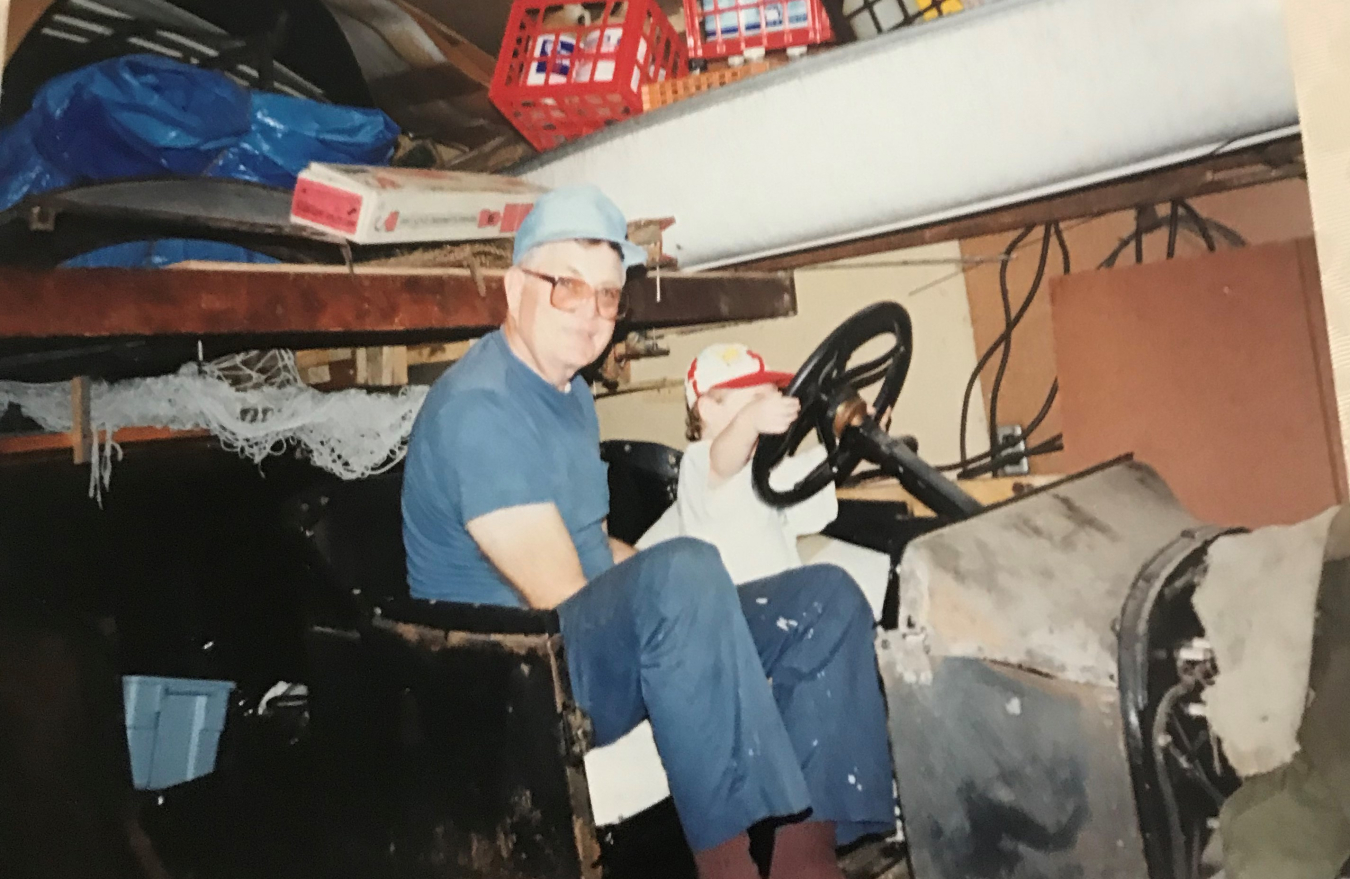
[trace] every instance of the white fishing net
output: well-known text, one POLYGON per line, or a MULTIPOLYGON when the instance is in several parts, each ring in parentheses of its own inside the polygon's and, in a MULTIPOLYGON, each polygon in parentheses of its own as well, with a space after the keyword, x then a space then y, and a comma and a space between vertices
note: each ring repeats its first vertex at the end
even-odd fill
MULTIPOLYGON (((91 455, 90 496, 100 499, 110 483, 113 463, 123 452, 112 439, 116 430, 133 426, 152 426, 180 430, 205 429, 224 447, 258 464, 268 456, 296 449, 316 466, 345 479, 356 479, 388 470, 403 459, 412 424, 429 388, 412 385, 389 393, 356 389, 321 393, 301 382, 293 355, 287 351, 247 352, 213 361, 187 364, 173 375, 91 383, 90 404, 91 455)), ((13 404, 48 432, 72 431, 71 390, 69 383, 39 384, 0 381, 0 413, 13 404)))

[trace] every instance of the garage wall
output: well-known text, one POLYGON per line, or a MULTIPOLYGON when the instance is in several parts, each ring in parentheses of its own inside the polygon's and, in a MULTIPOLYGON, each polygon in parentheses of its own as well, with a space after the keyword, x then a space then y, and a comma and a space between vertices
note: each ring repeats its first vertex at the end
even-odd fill
MULTIPOLYGON (((1026 425, 1039 409, 1057 372, 1048 281, 1062 273, 1058 250, 1052 248, 1046 280, 1015 334, 1009 367, 1001 390, 998 421, 1026 425)), ((1231 227, 1252 244, 1294 240, 1313 234, 1307 187, 1302 180, 1288 181, 1197 198, 1191 203, 1203 216, 1231 227)), ((1071 253, 1073 273, 1093 271, 1134 226, 1133 212, 1123 212, 1061 224, 1071 253)), ((968 264, 965 279, 977 350, 983 352, 1002 330, 1004 323, 996 262, 968 264)), ((1039 231, 1026 241, 1009 264, 1009 284, 1014 311, 1028 291, 1039 255, 1039 231)), ((1014 237, 1012 232, 963 241, 960 249, 968 259, 977 260, 1000 255, 1014 237)), ((1165 229, 1146 238, 1145 262, 1165 259, 1167 234, 1165 229)), ((1047 455, 1032 460, 1033 473, 1062 473, 1066 465, 1059 455, 1047 455)), ((1177 259, 1205 252, 1203 242, 1183 234, 1177 246, 1177 259)), ((1051 437, 1062 429, 1057 405, 1032 439, 1051 437)), ((986 412, 997 356, 981 375, 986 412)), ((1132 247, 1120 256, 1117 266, 1133 265, 1134 256, 1132 247)), ((1156 208, 1165 217, 1167 204, 1156 208)), ((971 448, 986 448, 987 440, 971 448)))
MULTIPOLYGON (((793 372, 829 331, 863 306, 889 298, 909 309, 915 332, 915 352, 909 376, 896 408, 891 431, 918 437, 922 455, 939 465, 956 460, 961 395, 975 361, 971 320, 959 245, 952 242, 834 263, 795 272, 799 310, 797 316, 682 334, 667 333, 662 340, 671 350, 670 356, 634 362, 632 381, 682 380, 691 360, 706 344, 741 341, 761 353, 773 367, 793 372)), ((603 438, 651 440, 683 449, 685 416, 682 387, 602 398, 597 405, 603 438)), ((988 431, 978 404, 967 432, 975 450, 988 431)))

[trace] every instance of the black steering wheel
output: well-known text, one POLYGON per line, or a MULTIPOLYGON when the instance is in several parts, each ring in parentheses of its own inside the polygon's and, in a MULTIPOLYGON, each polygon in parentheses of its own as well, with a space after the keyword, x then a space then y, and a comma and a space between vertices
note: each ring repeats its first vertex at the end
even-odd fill
POLYGON ((873 461, 937 514, 961 519, 980 510, 980 505, 898 439, 890 436, 880 427, 906 380, 912 356, 913 332, 908 312, 899 304, 887 301, 865 307, 836 328, 805 361, 784 392, 801 400, 801 413, 784 434, 761 437, 752 461, 752 480, 759 496, 774 507, 792 506, 813 496, 832 481, 840 485, 864 458, 873 461), (788 490, 780 491, 769 484, 769 474, 785 458, 795 452, 813 429, 827 453, 827 459, 788 490), (850 358, 865 345, 882 336, 892 337, 892 343, 882 355, 850 367, 850 358), (870 408, 858 392, 880 382, 870 408))
POLYGON ((842 403, 856 399, 860 390, 881 381, 872 404, 875 420, 882 420, 895 402, 907 376, 912 354, 912 325, 907 311, 896 302, 880 302, 862 309, 836 328, 803 363, 784 392, 801 401, 801 413, 785 434, 761 437, 753 459, 752 476, 757 491, 766 502, 779 508, 794 505, 816 494, 832 480, 839 484, 850 475, 863 458, 853 444, 841 443, 835 419, 842 403), (786 457, 794 453, 813 429, 827 452, 827 458, 795 486, 783 492, 769 485, 768 474, 786 457), (852 355, 871 340, 887 334, 895 340, 888 350, 878 357, 851 368, 847 366, 852 355))

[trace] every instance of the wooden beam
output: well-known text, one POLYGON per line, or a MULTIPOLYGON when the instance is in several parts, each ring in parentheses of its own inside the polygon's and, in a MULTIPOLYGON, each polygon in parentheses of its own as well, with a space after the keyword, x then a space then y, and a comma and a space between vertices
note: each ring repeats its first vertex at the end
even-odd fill
MULTIPOLYGON (((1012 477, 985 477, 967 480, 956 480, 957 485, 968 494, 986 506, 1006 501, 1064 478, 1060 475, 1037 474, 1012 477)), ((839 499, 896 502, 904 502, 909 504, 915 515, 932 515, 931 511, 896 482, 889 479, 841 489, 837 493, 839 499)))
MULTIPOLYGON (((0 455, 17 454, 75 448, 70 433, 40 433, 5 436, 0 436, 0 455)), ((211 436, 208 430, 172 430, 165 427, 124 427, 114 432, 112 441, 121 445, 143 442, 165 440, 198 439, 211 436)), ((100 430, 99 437, 101 444, 107 441, 107 433, 100 430)))
POLYGON ((455 361, 464 356, 472 343, 468 341, 460 341, 430 345, 415 346, 408 349, 408 365, 412 366, 455 361))
POLYGON ((69 441, 73 450, 73 459, 75 464, 84 464, 89 462, 93 437, 91 425, 91 383, 88 376, 78 376, 70 380, 71 393, 70 406, 72 421, 72 428, 68 435, 69 441))
POLYGON ((748 274, 734 271, 679 273, 662 271, 630 282, 628 292, 631 301, 628 322, 633 328, 664 327, 751 320, 794 315, 796 311, 795 285, 791 274, 782 272, 748 274))
POLYGON ((946 241, 972 238, 1051 222, 1098 216, 1145 205, 1151 205, 1268 183, 1303 175, 1302 144, 1297 136, 1248 149, 1075 191, 943 222, 747 262, 736 268, 757 271, 779 271, 946 241))
MULTIPOLYGON (((498 326, 506 313, 501 271, 483 270, 483 295, 468 270, 436 268, 424 270, 234 264, 213 264, 211 268, 174 270, 102 269, 31 270, 0 267, 0 338, 153 336, 158 335, 205 336, 331 335, 335 346, 343 335, 375 334, 459 337, 498 326)), ((692 274, 664 273, 630 281, 630 325, 636 328, 750 320, 795 314, 796 303, 791 275, 730 272, 692 274)))
POLYGON ((404 346, 379 346, 355 349, 355 383, 360 386, 391 387, 407 385, 408 381, 408 349, 404 346))

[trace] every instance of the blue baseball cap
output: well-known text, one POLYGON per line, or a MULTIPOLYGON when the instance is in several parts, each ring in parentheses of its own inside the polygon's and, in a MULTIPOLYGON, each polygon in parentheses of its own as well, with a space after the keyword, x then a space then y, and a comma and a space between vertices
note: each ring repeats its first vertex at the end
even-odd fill
POLYGON ((645 249, 627 240, 627 223, 620 209, 597 186, 587 184, 560 187, 549 191, 540 196, 516 233, 514 240, 513 262, 518 264, 527 253, 536 246, 552 242, 574 240, 595 240, 611 242, 620 248, 625 270, 645 264, 647 256, 645 249))

